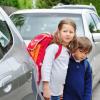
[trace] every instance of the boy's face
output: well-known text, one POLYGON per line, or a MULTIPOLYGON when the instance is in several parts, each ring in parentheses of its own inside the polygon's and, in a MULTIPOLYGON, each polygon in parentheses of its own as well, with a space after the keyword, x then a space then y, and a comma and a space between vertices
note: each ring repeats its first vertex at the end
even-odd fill
POLYGON ((74 58, 77 60, 82 61, 83 60, 87 57, 88 53, 87 51, 84 51, 80 49, 77 49, 73 54, 74 58))

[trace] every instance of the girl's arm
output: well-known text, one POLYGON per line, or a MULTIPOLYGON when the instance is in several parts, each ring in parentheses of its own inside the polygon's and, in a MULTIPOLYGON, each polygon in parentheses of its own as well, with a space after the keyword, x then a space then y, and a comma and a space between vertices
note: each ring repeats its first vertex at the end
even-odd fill
POLYGON ((84 95, 84 100, 92 100, 92 72, 89 62, 88 61, 86 62, 88 67, 86 68, 85 75, 85 83, 84 88, 85 86, 84 95))
POLYGON ((51 45, 47 47, 44 58, 41 70, 42 81, 48 81, 49 82, 50 81, 51 73, 53 65, 55 59, 55 55, 58 49, 58 45, 54 44, 51 44, 51 45))
POLYGON ((47 81, 43 81, 43 96, 45 100, 50 100, 51 93, 50 89, 49 84, 47 81))
POLYGON ((43 95, 45 99, 45 100, 49 100, 51 95, 50 86, 50 81, 52 68, 55 56, 56 53, 58 49, 58 45, 54 44, 51 44, 46 50, 45 56, 44 57, 43 64, 41 69, 41 73, 43 85, 43 95))

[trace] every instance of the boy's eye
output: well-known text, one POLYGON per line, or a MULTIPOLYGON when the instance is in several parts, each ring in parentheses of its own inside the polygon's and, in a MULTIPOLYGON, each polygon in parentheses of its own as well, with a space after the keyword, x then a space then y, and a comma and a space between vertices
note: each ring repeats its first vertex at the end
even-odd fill
POLYGON ((86 56, 88 53, 89 52, 85 52, 86 56))
POLYGON ((87 55, 88 53, 88 51, 80 50, 78 50, 82 53, 83 53, 87 55))
POLYGON ((83 50, 80 50, 78 51, 83 52, 83 50))

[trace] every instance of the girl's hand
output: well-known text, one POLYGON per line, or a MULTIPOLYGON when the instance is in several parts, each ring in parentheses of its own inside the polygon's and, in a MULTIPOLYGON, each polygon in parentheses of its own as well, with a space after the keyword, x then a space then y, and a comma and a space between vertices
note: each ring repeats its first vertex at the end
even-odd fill
POLYGON ((63 100, 63 95, 61 95, 60 98, 60 100, 63 100))
POLYGON ((49 83, 47 82, 43 82, 43 96, 45 100, 50 100, 51 92, 50 93, 49 83))

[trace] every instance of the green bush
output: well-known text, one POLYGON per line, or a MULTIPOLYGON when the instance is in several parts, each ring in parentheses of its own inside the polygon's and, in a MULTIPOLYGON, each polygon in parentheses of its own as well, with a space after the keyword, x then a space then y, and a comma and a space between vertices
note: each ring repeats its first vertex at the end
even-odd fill
POLYGON ((17 0, 18 2, 18 4, 20 9, 27 8, 32 8, 32 0, 17 0))
POLYGON ((0 5, 7 6, 11 6, 21 9, 28 8, 32 8, 32 0, 0 0, 0 5))

